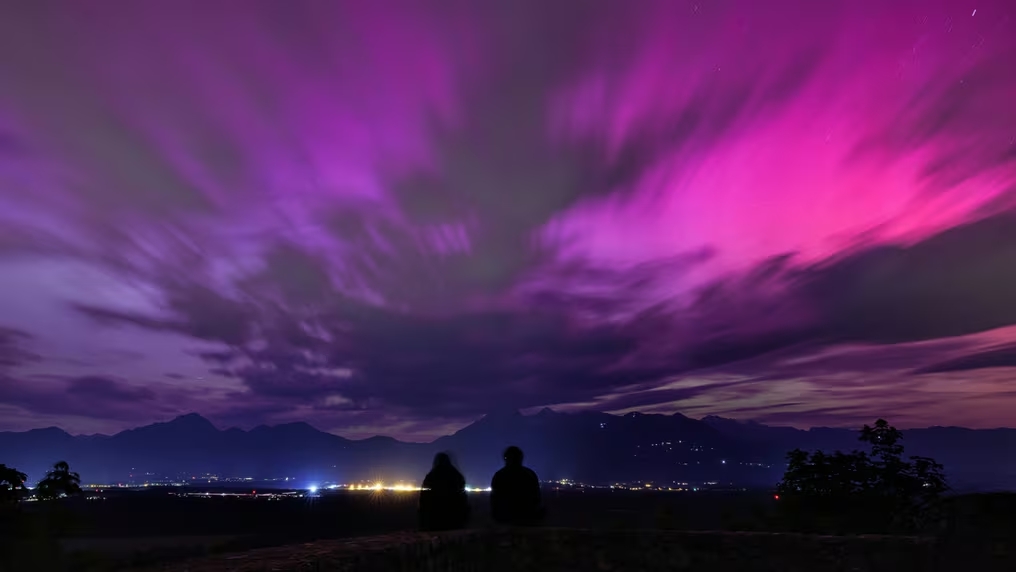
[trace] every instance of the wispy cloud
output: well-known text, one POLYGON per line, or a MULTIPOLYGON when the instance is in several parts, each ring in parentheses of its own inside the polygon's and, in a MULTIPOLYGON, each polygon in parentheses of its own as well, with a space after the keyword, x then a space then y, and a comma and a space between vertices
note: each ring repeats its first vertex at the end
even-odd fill
MULTIPOLYGON (((9 388, 48 373, 46 395, 70 391, 75 379, 124 424, 193 406, 228 424, 306 418, 336 430, 396 426, 408 434, 428 434, 500 406, 569 405, 741 411, 801 423, 841 420, 881 403, 912 419, 956 415, 922 399, 903 399, 959 371, 983 381, 977 390, 1009 404, 1006 385, 987 370, 1013 366, 1003 353, 969 338, 1015 324, 1016 138, 1013 7, 1004 0, 987 0, 974 16, 947 3, 752 2, 588 1, 490 3, 386 0, 375 2, 179 2, 151 5, 119 0, 84 6, 42 0, 12 6, 0 23, 0 276, 0 362, 9 388), (138 357, 80 367, 47 356, 76 356, 103 344, 138 357)), ((54 399, 47 415, 77 419, 107 414, 81 400, 54 399)), ((10 392, 0 402, 21 412, 44 408, 10 392)))

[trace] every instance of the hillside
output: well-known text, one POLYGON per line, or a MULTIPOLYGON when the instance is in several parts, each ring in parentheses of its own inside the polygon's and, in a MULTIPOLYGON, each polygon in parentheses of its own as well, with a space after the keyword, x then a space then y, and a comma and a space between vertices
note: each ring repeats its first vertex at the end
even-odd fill
MULTIPOLYGON (((35 482, 55 460, 65 459, 89 482, 117 482, 149 474, 177 478, 211 474, 259 479, 291 477, 297 487, 324 481, 346 482, 367 479, 418 481, 425 473, 435 451, 451 451, 472 486, 484 486, 500 464, 500 451, 512 443, 525 449, 528 463, 546 480, 569 479, 592 483, 651 481, 662 484, 707 481, 744 486, 770 486, 780 478, 784 454, 794 447, 850 450, 858 446, 855 430, 820 428, 804 430, 747 423, 716 417, 695 420, 684 416, 631 413, 621 416, 592 412, 568 414, 545 409, 534 416, 508 411, 488 415, 454 433, 426 444, 410 443, 379 437, 354 441, 321 431, 305 423, 220 430, 200 415, 191 414, 107 436, 72 436, 57 428, 0 433, 0 461, 25 471, 35 482)), ((905 431, 906 453, 932 456, 944 463, 951 480, 961 489, 1016 488, 1016 429, 982 430, 934 427, 905 431)))

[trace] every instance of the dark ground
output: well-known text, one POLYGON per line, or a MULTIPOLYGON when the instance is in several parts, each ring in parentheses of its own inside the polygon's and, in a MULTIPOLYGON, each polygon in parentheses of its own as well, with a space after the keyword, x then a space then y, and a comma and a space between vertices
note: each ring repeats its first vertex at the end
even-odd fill
MULTIPOLYGON (((75 503, 74 517, 68 533, 75 537, 194 535, 244 535, 259 534, 322 537, 376 534, 416 527, 417 492, 365 491, 324 493, 317 497, 269 500, 238 497, 212 498, 176 497, 154 492, 123 493, 104 500, 75 503)), ((697 529, 741 528, 771 512, 778 502, 768 493, 736 493, 702 492, 695 493, 607 491, 544 491, 544 501, 548 508, 547 525, 569 527, 610 527, 641 528, 662 526, 697 529)), ((489 498, 486 493, 469 493, 472 510, 471 526, 491 525, 488 508, 489 498)))
MULTIPOLYGON (((109 570, 125 564, 145 564, 214 552, 233 551, 330 538, 372 535, 416 528, 417 492, 334 492, 317 497, 274 500, 243 498, 184 498, 168 495, 165 490, 119 492, 103 500, 77 500, 58 506, 30 502, 23 505, 28 531, 37 530, 35 552, 45 552, 51 559, 59 551, 72 570, 109 570), (58 540, 40 539, 41 530, 62 529, 58 540)), ((548 526, 605 529, 762 530, 767 531, 795 529, 795 525, 783 517, 781 502, 768 493, 737 492, 559 491, 544 491, 548 526)), ((950 499, 948 525, 941 528, 951 537, 977 540, 970 550, 997 550, 999 544, 1016 544, 1016 494, 997 495, 967 495, 950 499)), ((472 527, 490 526, 487 494, 470 493, 473 510, 472 527)), ((841 530, 812 530, 829 533, 841 530)))

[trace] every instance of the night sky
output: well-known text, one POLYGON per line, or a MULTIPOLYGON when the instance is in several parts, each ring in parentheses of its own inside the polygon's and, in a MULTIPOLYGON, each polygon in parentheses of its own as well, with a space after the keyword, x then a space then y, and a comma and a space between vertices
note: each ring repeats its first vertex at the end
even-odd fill
POLYGON ((711 414, 795 426, 855 426, 883 415, 898 426, 1016 426, 1016 5, 1010 0, 511 0, 31 1, 0 6, 0 431, 56 425, 75 433, 111 432, 195 411, 223 427, 302 421, 348 437, 384 434, 419 442, 456 429, 489 411, 517 408, 711 414))

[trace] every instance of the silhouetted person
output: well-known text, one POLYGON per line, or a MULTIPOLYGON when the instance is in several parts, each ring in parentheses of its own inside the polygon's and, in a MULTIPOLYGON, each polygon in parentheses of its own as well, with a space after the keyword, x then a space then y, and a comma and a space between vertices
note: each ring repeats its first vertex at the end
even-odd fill
POLYGON ((518 447, 512 446, 506 449, 504 453, 505 466, 494 474, 491 485, 491 510, 493 519, 499 524, 518 525, 534 525, 539 523, 544 515, 541 499, 540 483, 536 473, 523 465, 523 452, 518 447))
POLYGON ((420 495, 419 515, 421 528, 425 530, 446 530, 465 527, 469 518, 469 505, 465 489, 465 480, 462 474, 453 464, 448 453, 438 453, 434 458, 432 470, 425 477, 420 495))

